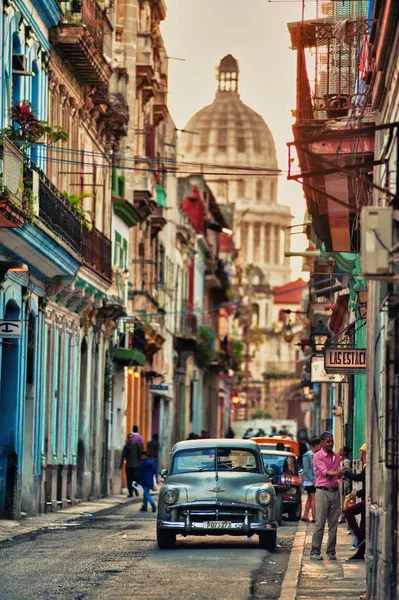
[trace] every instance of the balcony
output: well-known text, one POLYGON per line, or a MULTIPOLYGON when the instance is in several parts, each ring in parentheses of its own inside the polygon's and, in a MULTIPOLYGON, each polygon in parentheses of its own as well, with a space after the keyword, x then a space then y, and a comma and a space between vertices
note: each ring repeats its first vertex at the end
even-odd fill
POLYGON ((215 258, 208 258, 206 263, 205 280, 205 285, 207 290, 225 292, 230 284, 229 278, 224 265, 223 261, 219 260, 215 258))
POLYGON ((136 83, 137 89, 142 91, 143 104, 145 104, 158 93, 159 87, 159 76, 157 72, 157 64, 154 58, 154 44, 152 32, 139 32, 137 38, 137 53, 136 76, 136 83))
POLYGON ((111 240, 94 227, 90 232, 85 226, 82 227, 81 242, 81 255, 87 265, 111 284, 112 278, 111 253, 111 240))
POLYGON ((368 91, 369 72, 368 67, 362 66, 362 59, 368 51, 368 39, 370 25, 366 19, 366 9, 362 18, 358 18, 359 12, 354 12, 353 3, 348 3, 346 19, 329 18, 288 24, 292 46, 297 52, 297 99, 295 112, 296 122, 293 127, 294 141, 289 144, 288 179, 299 181, 304 189, 308 208, 317 237, 323 242, 328 252, 357 252, 359 248, 359 215, 362 207, 371 201, 371 179, 374 157, 374 115, 371 109, 368 91))
POLYGON ((39 181, 39 209, 37 217, 43 223, 62 240, 72 248, 76 253, 80 254, 81 238, 81 218, 73 206, 65 196, 59 192, 57 188, 41 173, 39 181))
POLYGON ((197 345, 197 318, 192 312, 187 312, 179 315, 175 335, 175 346, 177 351, 184 351, 193 352, 197 345))
POLYGON ((116 332, 116 343, 114 349, 113 360, 123 366, 144 366, 146 362, 145 349, 145 331, 141 324, 136 323, 133 325, 127 325, 129 330, 126 332, 116 332))
POLYGON ((157 205, 150 217, 151 235, 152 238, 155 238, 158 234, 165 226, 167 222, 165 215, 165 211, 164 207, 157 205))
POLYGON ((71 10, 68 14, 67 20, 50 30, 50 42, 63 59, 69 63, 71 69, 80 82, 87 85, 98 86, 107 83, 111 76, 112 70, 105 58, 105 45, 112 34, 112 27, 103 11, 96 0, 83 0, 72 2, 71 10))

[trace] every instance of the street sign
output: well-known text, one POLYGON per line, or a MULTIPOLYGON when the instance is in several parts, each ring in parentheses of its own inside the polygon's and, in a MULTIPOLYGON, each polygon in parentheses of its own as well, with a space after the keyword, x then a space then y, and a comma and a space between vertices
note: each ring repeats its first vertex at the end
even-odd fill
POLYGON ((330 348, 326 348, 324 354, 324 368, 327 373, 356 374, 366 374, 366 349, 340 346, 342 347, 330 348))
POLYGON ((320 356, 312 356, 311 369, 311 383, 341 383, 345 381, 345 375, 334 372, 335 373, 327 373, 324 368, 324 357, 320 356))
POLYGON ((22 338, 22 320, 0 320, 0 338, 22 338))
POLYGON ((168 395, 168 385, 166 384, 161 384, 159 385, 155 384, 151 384, 149 388, 149 391, 152 393, 160 395, 168 395))

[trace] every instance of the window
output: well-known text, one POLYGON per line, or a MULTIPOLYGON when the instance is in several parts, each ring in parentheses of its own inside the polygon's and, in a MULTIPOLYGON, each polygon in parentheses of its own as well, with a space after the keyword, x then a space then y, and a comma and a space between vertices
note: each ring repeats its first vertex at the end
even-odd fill
POLYGON ((115 232, 114 254, 114 265, 119 265, 119 260, 121 248, 121 235, 117 232, 115 232))
POLYGON ((273 181, 271 184, 271 189, 270 198, 271 202, 276 202, 277 200, 277 183, 273 181))
POLYGON ((262 200, 263 187, 263 183, 262 180, 257 180, 256 185, 256 200, 258 201, 262 200))
POLYGON ((226 152, 227 150, 227 141, 228 131, 229 130, 222 128, 218 130, 217 149, 222 152, 226 152))
POLYGON ((124 270, 127 268, 128 244, 127 240, 120 235, 117 231, 115 231, 114 254, 114 265, 119 267, 124 270))
POLYGON ((237 141, 236 139, 237 145, 237 152, 242 153, 246 151, 245 137, 239 132, 237 132, 237 141))
POLYGON ((243 179, 239 179, 237 183, 237 194, 239 198, 244 198, 245 196, 245 182, 243 179))

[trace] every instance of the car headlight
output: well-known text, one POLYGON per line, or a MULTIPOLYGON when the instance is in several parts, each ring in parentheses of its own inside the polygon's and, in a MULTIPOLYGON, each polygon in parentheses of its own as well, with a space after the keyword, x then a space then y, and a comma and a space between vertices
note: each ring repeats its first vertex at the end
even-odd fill
POLYGON ((266 505, 270 503, 272 499, 272 495, 268 491, 264 490, 262 490, 258 492, 257 497, 257 501, 261 504, 266 505))
POLYGON ((178 497, 178 491, 172 488, 167 488, 163 493, 163 497, 164 501, 168 504, 173 504, 177 501, 178 497))

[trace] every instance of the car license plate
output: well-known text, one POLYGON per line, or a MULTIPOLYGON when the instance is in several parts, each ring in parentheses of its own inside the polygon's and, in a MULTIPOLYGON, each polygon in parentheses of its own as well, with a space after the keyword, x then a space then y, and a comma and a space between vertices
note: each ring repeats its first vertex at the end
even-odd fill
POLYGON ((204 528, 207 529, 222 529, 229 528, 233 525, 231 521, 204 521, 204 528))

